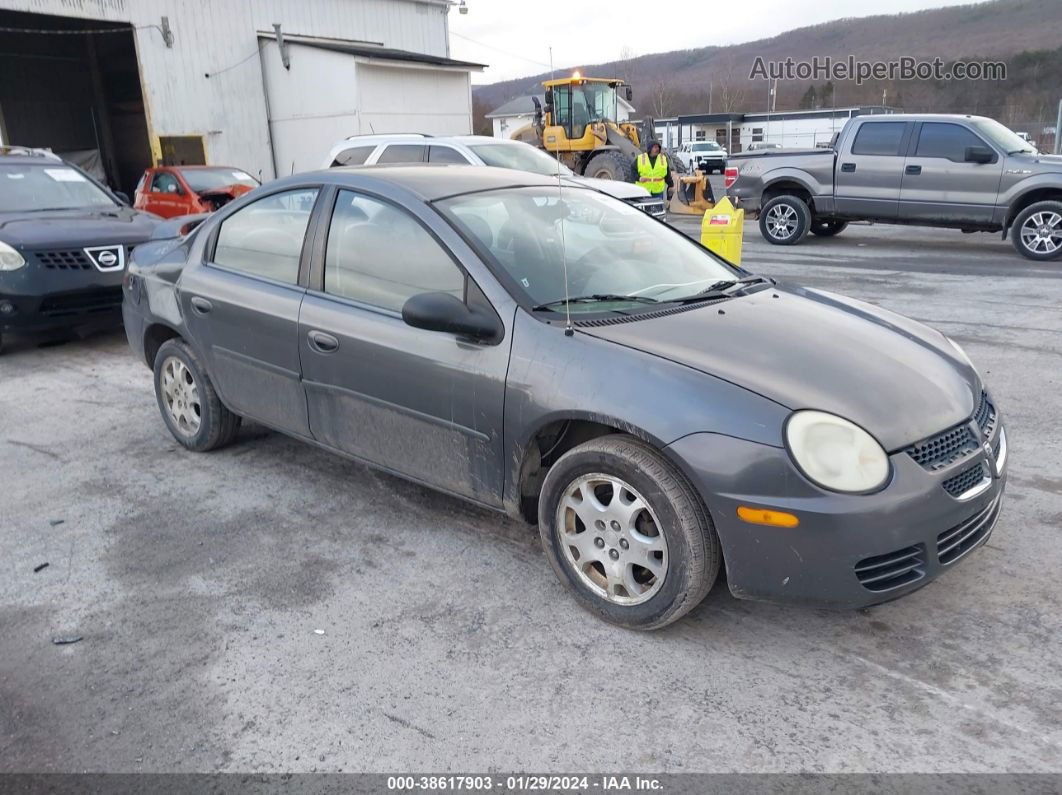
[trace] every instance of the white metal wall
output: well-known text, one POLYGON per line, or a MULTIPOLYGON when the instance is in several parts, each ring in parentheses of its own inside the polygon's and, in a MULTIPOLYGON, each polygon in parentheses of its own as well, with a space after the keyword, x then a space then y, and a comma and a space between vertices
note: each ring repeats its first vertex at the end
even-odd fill
POLYGON ((442 56, 449 54, 446 6, 433 0, 0 0, 1 9, 130 23, 139 28, 135 34, 153 150, 158 154, 156 137, 168 135, 204 135, 208 162, 236 165, 267 178, 272 175, 265 94, 256 31, 272 31, 272 23, 280 23, 285 33, 375 42, 389 47, 442 56), (167 49, 157 28, 166 15, 174 37, 173 47, 167 49))

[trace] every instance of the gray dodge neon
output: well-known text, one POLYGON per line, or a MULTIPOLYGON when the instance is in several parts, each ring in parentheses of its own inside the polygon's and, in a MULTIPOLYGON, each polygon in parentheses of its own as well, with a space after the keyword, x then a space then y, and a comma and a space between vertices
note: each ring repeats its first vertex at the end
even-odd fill
POLYGON ((735 597, 856 608, 902 596, 936 578, 985 542, 997 521, 1006 477, 1007 444, 1001 414, 973 364, 955 343, 931 328, 871 305, 822 291, 791 286, 730 266, 685 236, 611 196, 510 169, 423 166, 332 169, 273 181, 233 202, 186 235, 137 247, 125 282, 124 317, 131 348, 153 369, 157 404, 172 435, 189 450, 206 451, 235 441, 241 418, 538 525, 547 559, 581 604, 610 622, 648 630, 677 620, 704 599, 723 566, 735 597))

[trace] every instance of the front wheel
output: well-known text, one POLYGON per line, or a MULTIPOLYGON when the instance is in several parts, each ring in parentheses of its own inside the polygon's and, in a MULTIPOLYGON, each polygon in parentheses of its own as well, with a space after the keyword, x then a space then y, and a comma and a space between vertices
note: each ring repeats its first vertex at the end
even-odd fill
POLYGON ((649 445, 626 435, 613 435, 591 440, 570 450, 551 467, 545 479, 539 503, 539 529, 544 550, 556 574, 585 608, 609 622, 633 629, 648 630, 665 626, 687 613, 703 599, 716 580, 722 555, 712 522, 695 491, 676 468, 649 445))
POLYGON ((1054 201, 1041 201, 1031 205, 1018 214, 1013 225, 1012 242, 1016 250, 1026 258, 1039 261, 1050 261, 1062 257, 1062 202, 1054 201))
POLYGON ((781 195, 771 199, 762 206, 759 219, 760 232, 766 241, 775 245, 794 245, 804 239, 809 231, 812 215, 808 204, 796 195, 781 195))
POLYGON ((840 234, 848 225, 847 221, 824 219, 814 219, 810 227, 811 233, 821 237, 831 237, 840 234))

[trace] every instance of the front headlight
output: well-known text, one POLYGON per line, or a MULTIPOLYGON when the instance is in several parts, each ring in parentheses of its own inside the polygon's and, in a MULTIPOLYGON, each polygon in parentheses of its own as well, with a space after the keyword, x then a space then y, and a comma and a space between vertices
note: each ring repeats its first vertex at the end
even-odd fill
POLYGON ((788 449, 797 466, 810 480, 827 489, 840 492, 861 493, 874 491, 882 487, 888 479, 890 470, 888 458, 881 446, 870 434, 852 422, 832 414, 813 410, 802 410, 792 414, 787 422, 785 432, 788 449))
POLYGON ((11 271, 16 270, 24 266, 27 263, 20 253, 12 247, 4 242, 0 241, 0 271, 11 271))

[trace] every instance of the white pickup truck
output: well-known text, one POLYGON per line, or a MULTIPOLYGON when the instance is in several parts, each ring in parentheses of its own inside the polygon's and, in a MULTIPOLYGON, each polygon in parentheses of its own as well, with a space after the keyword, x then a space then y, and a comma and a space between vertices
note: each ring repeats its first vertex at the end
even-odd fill
POLYGON ((695 141, 681 144, 675 153, 675 157, 684 165, 689 172, 698 169, 707 174, 717 171, 722 174, 726 167, 728 151, 715 141, 695 141))

